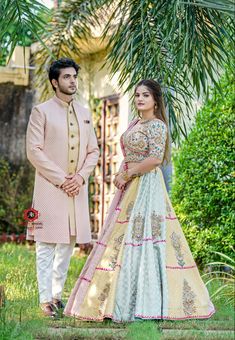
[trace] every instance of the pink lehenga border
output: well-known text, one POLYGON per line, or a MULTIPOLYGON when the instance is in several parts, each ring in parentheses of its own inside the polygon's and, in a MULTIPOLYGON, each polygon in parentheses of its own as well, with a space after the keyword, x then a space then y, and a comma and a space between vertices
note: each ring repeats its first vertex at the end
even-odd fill
MULTIPOLYGON (((200 319, 207 319, 211 317, 216 311, 214 308, 209 314, 205 315, 197 315, 181 317, 162 316, 156 315, 158 316, 147 316, 140 314, 134 314, 134 317, 137 318, 145 320, 181 320, 200 319)), ((115 319, 114 319, 112 314, 105 314, 99 318, 89 317, 84 317, 73 314, 66 313, 69 315, 77 319, 84 321, 92 321, 103 322, 105 318, 110 319, 114 322, 120 323, 135 322, 136 320, 127 321, 123 321, 115 319)))

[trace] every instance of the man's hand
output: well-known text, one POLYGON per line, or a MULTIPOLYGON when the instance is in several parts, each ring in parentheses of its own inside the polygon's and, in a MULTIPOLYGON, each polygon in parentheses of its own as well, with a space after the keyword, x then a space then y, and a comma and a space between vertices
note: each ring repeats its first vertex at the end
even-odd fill
POLYGON ((74 174, 76 175, 69 175, 65 177, 66 179, 66 181, 62 184, 61 188, 67 193, 69 197, 72 197, 78 194, 79 194, 79 190, 81 186, 82 186, 84 181, 83 177, 78 174, 74 174))

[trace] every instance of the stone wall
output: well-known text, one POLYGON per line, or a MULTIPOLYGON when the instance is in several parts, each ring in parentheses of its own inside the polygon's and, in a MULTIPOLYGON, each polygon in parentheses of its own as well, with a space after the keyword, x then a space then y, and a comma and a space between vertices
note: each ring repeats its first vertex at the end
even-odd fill
POLYGON ((8 160, 11 164, 18 165, 25 161, 26 161, 25 142, 25 137, 27 125, 29 117, 33 103, 33 91, 30 87, 20 86, 15 85, 14 83, 9 82, 7 83, 0 83, 0 157, 3 157, 8 160))

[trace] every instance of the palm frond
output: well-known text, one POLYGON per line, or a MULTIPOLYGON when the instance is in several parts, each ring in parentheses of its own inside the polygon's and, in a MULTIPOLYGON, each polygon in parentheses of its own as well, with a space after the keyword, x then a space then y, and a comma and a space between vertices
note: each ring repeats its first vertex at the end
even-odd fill
POLYGON ((42 38, 41 40, 41 35, 44 30, 46 23, 43 16, 48 16, 49 12, 47 8, 36 0, 13 0, 2 0, 0 8, 0 44, 1 54, 3 54, 7 49, 8 53, 8 60, 11 57, 16 45, 20 42, 24 48, 26 46, 25 39, 27 35, 27 31, 31 33, 33 38, 38 40, 44 45, 42 38))
POLYGON ((91 30, 93 23, 93 18, 90 16, 91 6, 87 1, 79 0, 71 2, 70 0, 65 0, 59 8, 54 12, 53 19, 47 27, 47 31, 43 36, 43 42, 51 52, 49 55, 44 46, 38 46, 36 52, 34 55, 36 66, 36 87, 40 89, 41 99, 47 99, 52 92, 51 87, 47 78, 47 69, 53 60, 63 57, 69 57, 78 61, 83 54, 80 45, 85 43, 87 36, 91 36, 91 30))
POLYGON ((218 11, 226 13, 231 15, 234 16, 234 1, 228 0, 196 0, 194 1, 180 1, 184 4, 190 4, 196 6, 204 7, 217 10, 218 11))
POLYGON ((126 91, 130 90, 141 78, 152 78, 158 80, 164 88, 172 89, 180 96, 182 103, 177 107, 177 100, 171 93, 166 97, 172 106, 170 120, 175 129, 176 135, 181 131, 186 134, 184 111, 187 111, 186 117, 190 117, 190 111, 188 103, 192 101, 192 89, 196 90, 197 95, 208 95, 210 83, 216 84, 223 65, 231 56, 229 49, 225 49, 225 41, 231 40, 232 22, 225 14, 215 9, 196 6, 178 1, 128 0, 115 1, 116 5, 113 16, 113 21, 109 20, 104 30, 103 37, 110 35, 109 44, 109 51, 106 61, 110 63, 113 74, 120 72, 119 81, 120 85, 126 87, 126 91), (182 123, 179 127, 179 117, 183 118, 182 123), (118 17, 123 19, 118 21, 118 17))

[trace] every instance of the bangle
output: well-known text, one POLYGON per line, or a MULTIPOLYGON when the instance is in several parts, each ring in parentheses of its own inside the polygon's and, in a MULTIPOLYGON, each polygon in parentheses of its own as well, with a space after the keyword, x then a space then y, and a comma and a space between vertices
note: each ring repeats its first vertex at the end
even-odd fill
POLYGON ((124 170, 121 174, 122 177, 124 181, 128 182, 130 179, 129 175, 128 174, 128 170, 124 170))

